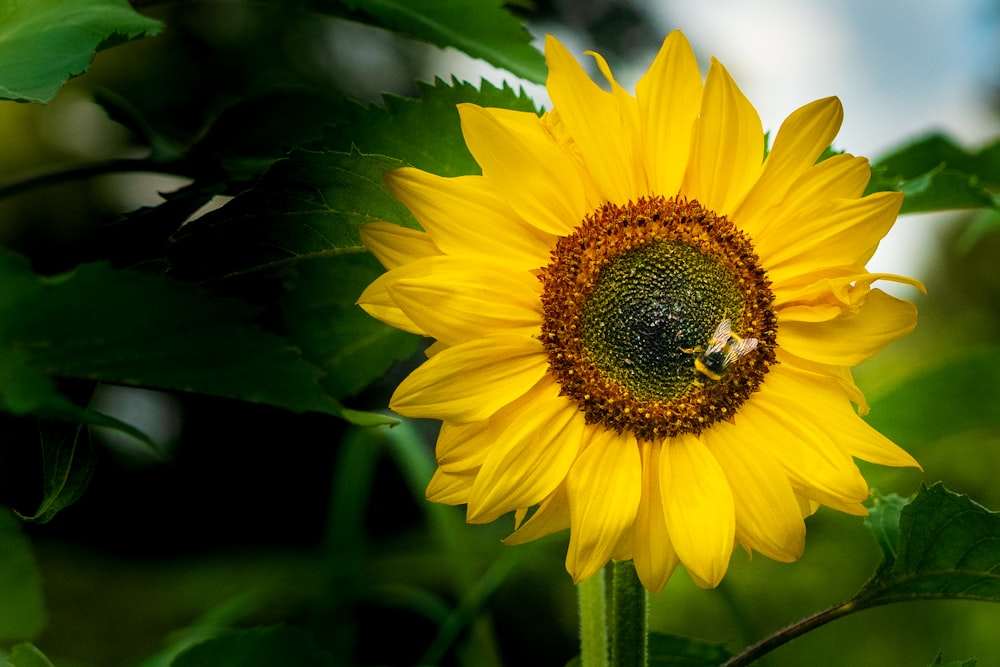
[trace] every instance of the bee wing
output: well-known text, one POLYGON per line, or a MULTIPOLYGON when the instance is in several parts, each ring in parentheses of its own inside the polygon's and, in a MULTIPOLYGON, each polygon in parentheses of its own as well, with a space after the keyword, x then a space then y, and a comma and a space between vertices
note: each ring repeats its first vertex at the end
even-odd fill
POLYGON ((758 343, 758 339, 754 338, 744 338, 740 339, 732 339, 726 353, 726 360, 727 364, 735 361, 740 358, 744 357, 755 349, 758 343))
POLYGON ((708 343, 705 354, 709 354, 721 352, 730 341, 732 336, 731 323, 728 317, 721 321, 712 335, 708 343))

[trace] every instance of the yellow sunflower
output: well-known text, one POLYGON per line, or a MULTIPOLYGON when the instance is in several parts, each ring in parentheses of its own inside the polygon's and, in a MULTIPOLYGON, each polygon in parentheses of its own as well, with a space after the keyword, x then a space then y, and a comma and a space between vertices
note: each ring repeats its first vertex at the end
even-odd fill
POLYGON ((892 191, 862 196, 871 173, 867 160, 844 153, 821 159, 843 121, 841 103, 831 96, 792 112, 767 150, 759 116, 720 63, 713 61, 704 83, 688 41, 678 31, 669 36, 633 96, 616 83, 604 58, 592 53, 611 90, 597 86, 565 48, 551 36, 545 42, 552 110, 542 115, 460 104, 461 131, 483 174, 448 179, 408 167, 386 174, 389 189, 413 212, 424 232, 379 222, 362 228, 364 243, 388 269, 358 300, 369 313, 392 326, 434 338, 427 360, 398 386, 391 408, 404 416, 443 420, 436 451, 439 466, 426 492, 430 501, 466 505, 469 522, 487 522, 514 511, 515 529, 506 541, 514 545, 570 528, 566 568, 577 583, 597 573, 611 559, 632 560, 645 588, 660 591, 680 562, 703 587, 720 583, 736 544, 781 561, 794 561, 804 549, 804 518, 823 505, 861 516, 869 490, 853 458, 894 466, 917 466, 914 459, 866 424, 858 415, 868 409, 848 370, 916 326, 916 308, 871 286, 877 279, 919 284, 907 278, 867 272, 865 265, 897 216, 903 195, 892 191))

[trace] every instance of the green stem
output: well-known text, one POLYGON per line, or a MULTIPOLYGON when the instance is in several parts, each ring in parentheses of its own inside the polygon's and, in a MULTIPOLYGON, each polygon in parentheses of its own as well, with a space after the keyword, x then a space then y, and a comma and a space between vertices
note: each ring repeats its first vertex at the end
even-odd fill
POLYGON ((646 591, 639 580, 632 561, 612 561, 611 633, 611 661, 613 667, 646 667, 648 660, 647 633, 648 604, 646 591))
POLYGON ((826 609, 789 625, 779 630, 758 642, 750 646, 724 663, 721 667, 744 667, 753 663, 761 657, 788 642, 808 632, 837 619, 870 606, 861 604, 857 601, 849 601, 826 609))
POLYGON ((581 645, 581 667, 608 667, 607 607, 606 584, 606 574, 603 570, 577 585, 579 606, 581 645))

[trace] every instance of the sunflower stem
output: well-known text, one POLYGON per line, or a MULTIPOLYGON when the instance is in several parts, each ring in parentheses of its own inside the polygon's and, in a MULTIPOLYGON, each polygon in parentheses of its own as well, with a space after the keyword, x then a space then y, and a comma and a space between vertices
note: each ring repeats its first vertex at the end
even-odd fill
POLYGON ((647 634, 648 600, 646 591, 639 580, 632 561, 612 561, 612 583, 610 633, 612 667, 645 667, 648 661, 647 634))
POLYGON ((581 661, 582 667, 608 667, 608 636, 607 611, 606 572, 602 570, 577 585, 580 619, 581 661))

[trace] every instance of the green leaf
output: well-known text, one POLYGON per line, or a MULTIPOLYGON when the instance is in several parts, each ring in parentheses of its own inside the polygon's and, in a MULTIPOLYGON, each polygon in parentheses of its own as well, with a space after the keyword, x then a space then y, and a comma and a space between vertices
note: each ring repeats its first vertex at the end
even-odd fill
POLYGON ((386 220, 416 228, 417 224, 407 209, 389 193, 383 182, 382 172, 404 165, 396 159, 352 153, 314 152, 298 150, 287 159, 275 163, 261 178, 256 187, 221 208, 187 224, 176 236, 169 255, 173 274, 187 280, 213 280, 242 276, 266 269, 287 268, 305 259, 366 251, 356 228, 365 222, 386 220))
POLYGON ((917 213, 969 208, 1000 208, 1000 141, 996 141, 978 151, 968 151, 944 135, 932 135, 901 148, 873 164, 873 176, 867 191, 898 190, 906 195, 900 213, 917 213))
POLYGON ((5 658, 1 659, 5 666, 14 667, 54 667, 48 659, 39 649, 29 642, 24 642, 13 647, 9 655, 5 658))
POLYGON ((546 63, 541 53, 531 46, 531 36, 517 19, 504 8, 501 0, 401 0, 313 0, 312 5, 319 11, 327 11, 336 15, 343 15, 340 5, 354 12, 350 18, 382 27, 402 35, 430 43, 442 48, 452 47, 504 69, 532 82, 544 83, 547 72, 546 63))
POLYGON ((346 104, 342 98, 332 98, 307 89, 287 89, 241 99, 214 118, 211 125, 192 148, 191 161, 196 164, 218 163, 228 176, 235 179, 247 179, 258 176, 277 160, 285 157, 290 149, 306 147, 322 140, 326 128, 341 122, 346 104))
POLYGON ((154 36, 162 28, 161 22, 137 14, 125 0, 0 0, 0 99, 47 103, 68 79, 87 70, 95 52, 136 38, 154 36))
POLYGON ((650 667, 717 667, 733 655, 721 645, 688 638, 653 632, 649 634, 648 643, 649 663, 650 667))
POLYGON ((883 559, 879 569, 880 574, 889 572, 895 565, 899 540, 899 515, 903 509, 910 501, 895 494, 883 496, 875 491, 873 505, 864 521, 865 526, 871 531, 883 553, 883 559))
POLYGON ((269 404, 299 412, 308 410, 340 415, 342 407, 322 390, 319 381, 322 371, 305 361, 284 339, 255 327, 251 321, 256 312, 242 305, 209 297, 197 287, 145 273, 115 270, 104 264, 85 264, 70 273, 50 278, 37 277, 19 258, 0 254, 0 281, 6 286, 0 299, 0 349, 4 349, 2 371, 9 357, 20 358, 23 383, 3 392, 5 407, 16 414, 36 413, 51 416, 44 401, 51 400, 51 376, 90 379, 198 393, 269 404))
POLYGON ((947 663, 944 663, 943 655, 940 652, 936 657, 934 662, 928 667, 976 667, 977 663, 977 659, 969 659, 962 661, 951 661, 947 663))
POLYGON ((534 103, 522 92, 517 94, 509 87, 498 88, 483 80, 479 88, 453 78, 451 85, 438 78, 433 85, 418 81, 419 99, 383 95, 383 106, 367 106, 351 105, 346 108, 344 123, 331 131, 325 145, 332 150, 348 152, 354 147, 366 154, 388 155, 405 162, 411 166, 443 176, 454 176, 480 173, 480 169, 467 148, 461 130, 457 105, 463 103, 537 113, 534 103))
POLYGON ((531 101, 507 88, 499 89, 485 83, 480 91, 468 84, 447 85, 440 81, 434 86, 422 85, 421 100, 385 97, 385 108, 352 105, 345 110, 345 122, 331 130, 326 151, 297 150, 271 167, 252 188, 223 207, 185 225, 176 235, 169 254, 173 274, 187 280, 213 280, 240 277, 264 270, 286 268, 307 259, 365 252, 356 228, 366 222, 385 220, 416 229, 418 225, 404 205, 390 194, 383 181, 383 172, 410 164, 446 176, 479 172, 462 138, 456 104, 466 102, 534 111, 531 101))
POLYGON ((300 630, 289 627, 244 630, 209 639, 195 645, 178 655, 171 663, 172 667, 272 667, 278 665, 286 665, 298 667, 328 667, 332 665, 331 659, 316 646, 311 636, 300 630))
MULTIPOLYGON (((116 429, 152 445, 148 437, 137 429, 114 418, 79 406, 59 392, 55 382, 35 365, 26 351, 7 345, 0 336, 0 387, 0 409, 18 416, 30 415, 43 418, 64 420, 116 429)), ((4 315, 4 309, 0 308, 0 316, 4 315)))
POLYGON ((326 372, 321 382, 329 394, 339 399, 352 396, 385 373, 395 361, 409 358, 416 350, 419 337, 388 326, 371 317, 355 304, 358 296, 384 270, 373 257, 368 253, 329 258, 321 258, 298 264, 292 276, 286 283, 287 292, 281 303, 284 327, 290 339, 303 351, 303 355, 326 372))
POLYGON ((977 429, 1000 428, 1000 412, 996 408, 996 398, 1000 393, 1000 347, 965 349, 939 362, 914 371, 897 383, 871 396, 871 412, 865 418, 870 424, 890 437, 912 449, 948 436, 977 429))
POLYGON ((40 634, 45 622, 45 614, 40 579, 35 560, 26 538, 21 532, 20 523, 8 509, 0 506, 0 592, 0 644, 35 638, 40 634))
POLYGON ((52 519, 60 510, 74 503, 83 495, 93 475, 96 465, 96 458, 91 448, 89 429, 82 425, 70 425, 54 422, 43 422, 40 427, 43 474, 43 498, 36 512, 30 516, 17 513, 21 518, 39 523, 45 523, 52 519))
POLYGON ((872 509, 876 517, 868 524, 878 526, 877 536, 888 536, 892 531, 884 527, 898 521, 898 541, 894 550, 887 550, 882 539, 885 562, 852 600, 866 607, 893 602, 921 599, 955 599, 1000 601, 1000 515, 977 504, 967 497, 951 492, 938 483, 929 488, 923 488, 909 504, 894 502, 880 502, 872 509))

